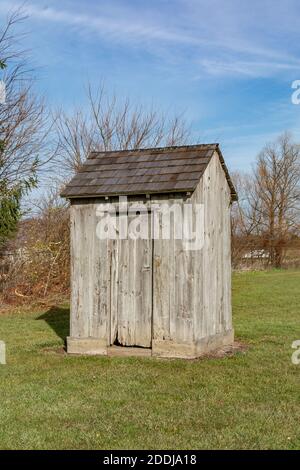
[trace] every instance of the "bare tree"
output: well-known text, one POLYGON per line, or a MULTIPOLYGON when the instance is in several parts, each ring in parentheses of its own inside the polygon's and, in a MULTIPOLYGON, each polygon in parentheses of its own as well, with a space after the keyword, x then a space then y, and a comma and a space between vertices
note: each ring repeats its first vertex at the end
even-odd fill
POLYGON ((289 134, 285 133, 274 142, 266 146, 258 156, 255 168, 252 177, 248 179, 246 216, 249 232, 260 237, 263 247, 268 251, 270 264, 275 267, 282 267, 285 250, 292 236, 299 233, 300 195, 300 146, 294 142, 289 134))
POLYGON ((259 224, 257 219, 256 204, 260 203, 257 200, 255 204, 249 204, 249 195, 253 193, 253 180, 252 175, 242 172, 236 171, 231 174, 233 182, 239 196, 238 201, 232 206, 231 215, 232 254, 232 263, 235 268, 243 267, 247 259, 254 264, 255 261, 259 261, 260 265, 262 260, 259 260, 259 253, 263 254, 263 244, 259 229, 259 224))
POLYGON ((249 233, 250 228, 248 223, 249 219, 247 217, 247 193, 245 190, 247 182, 247 175, 237 171, 236 171, 231 174, 233 183, 239 197, 238 201, 232 206, 231 213, 231 235, 232 241, 231 245, 232 259, 232 263, 235 268, 240 266, 243 256, 248 248, 248 239, 250 238, 249 233))
POLYGON ((78 169, 91 151, 108 151, 118 149, 137 149, 145 147, 171 146, 187 143, 190 136, 190 130, 182 115, 177 115, 170 117, 153 108, 148 109, 144 106, 132 104, 129 99, 118 99, 116 95, 107 93, 103 85, 93 94, 92 87, 88 87, 88 98, 89 110, 86 115, 80 110, 69 116, 62 112, 58 113, 58 117, 56 123, 60 161, 66 171, 72 173, 78 169))
POLYGON ((53 148, 48 147, 48 142, 46 138, 49 134, 51 127, 49 117, 42 99, 38 98, 33 90, 32 72, 26 60, 26 52, 19 47, 20 36, 14 30, 25 18, 19 9, 7 18, 7 22, 0 33, 0 59, 4 68, 3 81, 5 85, 6 99, 0 106, 0 136, 1 146, 0 181, 6 181, 9 186, 24 181, 31 182, 32 178, 36 178, 37 171, 47 163, 53 154, 53 148))
POLYGON ((17 223, 21 215, 20 204, 22 197, 35 186, 41 170, 54 155, 53 148, 48 139, 51 129, 51 124, 42 100, 36 96, 33 90, 32 72, 29 68, 26 58, 26 52, 20 48, 19 42, 23 35, 16 34, 16 27, 26 19, 18 9, 8 17, 6 23, 0 31, 0 64, 3 74, 2 80, 5 85, 5 100, 1 100, 0 109, 0 245, 16 231, 17 223))

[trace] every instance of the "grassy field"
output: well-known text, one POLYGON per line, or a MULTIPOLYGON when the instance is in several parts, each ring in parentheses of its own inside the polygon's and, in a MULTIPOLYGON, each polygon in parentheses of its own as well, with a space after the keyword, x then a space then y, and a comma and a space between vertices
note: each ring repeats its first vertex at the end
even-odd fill
POLYGON ((54 307, 47 311, 31 314, 25 312, 0 314, 0 338, 7 343, 8 366, 0 366, 0 449, 75 449, 112 448, 181 449, 236 448, 245 449, 300 449, 300 366, 291 364, 291 343, 300 337, 300 271, 247 273, 234 275, 233 289, 234 323, 237 338, 250 346, 247 352, 221 359, 204 359, 195 361, 124 358, 99 358, 69 357, 57 352, 68 332, 68 306, 54 307))

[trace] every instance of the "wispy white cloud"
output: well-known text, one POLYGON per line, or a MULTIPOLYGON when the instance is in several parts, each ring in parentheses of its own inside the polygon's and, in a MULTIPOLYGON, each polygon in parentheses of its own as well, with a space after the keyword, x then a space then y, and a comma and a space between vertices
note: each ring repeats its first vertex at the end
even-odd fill
MULTIPOLYGON (((94 33, 104 36, 108 34, 111 39, 133 41, 138 41, 145 39, 186 44, 196 44, 200 41, 189 35, 179 31, 172 31, 171 29, 163 28, 157 25, 152 25, 142 20, 137 21, 133 18, 129 17, 102 15, 98 13, 94 15, 92 13, 88 14, 78 13, 48 6, 44 7, 33 3, 25 3, 22 8, 27 15, 34 19, 59 23, 72 26, 84 28, 94 33)), ((13 7, 17 8, 22 4, 16 2, 1 0, 0 11, 5 12, 11 11, 13 7)))
MULTIPOLYGON (((206 72, 211 75, 220 76, 226 75, 231 77, 243 75, 249 77, 255 78, 260 77, 269 77, 279 72, 288 71, 300 71, 300 63, 296 62, 286 63, 273 61, 229 60, 226 61, 218 60, 203 59, 200 63, 206 72)), ((200 78, 200 76, 194 78, 200 78)))
MULTIPOLYGON (((265 12, 259 6, 262 2, 257 2, 257 16, 244 11, 240 1, 230 0, 225 3, 218 0, 205 1, 201 0, 176 0, 168 6, 176 11, 175 20, 164 10, 160 11, 154 1, 152 10, 144 6, 137 9, 129 2, 124 5, 101 2, 101 10, 98 3, 91 2, 88 10, 77 2, 67 3, 63 9, 58 2, 52 0, 52 6, 43 6, 43 2, 27 1, 23 7, 27 14, 34 20, 42 22, 51 22, 75 28, 80 33, 92 33, 111 43, 144 48, 160 57, 165 49, 166 60, 171 54, 184 63, 194 64, 194 78, 202 77, 202 73, 219 76, 253 77, 266 77, 281 74, 300 69, 300 61, 294 51, 281 49, 280 33, 275 26, 278 19, 275 15, 276 8, 267 1, 265 5, 270 9, 272 20, 275 24, 273 38, 268 28, 262 29, 265 18, 259 15, 260 11, 265 12), (76 4, 76 8, 69 7, 76 4)), ((1 0, 0 12, 5 12, 21 4, 16 0, 1 0)), ((269 20, 268 27, 272 26, 269 20)))
MULTIPOLYGON (((41 63, 45 60, 47 73, 44 78, 44 86, 47 94, 51 94, 63 103, 64 107, 72 106, 74 95, 77 102, 81 93, 82 77, 86 72, 95 77, 95 83, 103 72, 109 81, 132 94, 139 93, 143 100, 155 96, 161 106, 176 105, 188 110, 188 117, 196 122, 194 131, 195 141, 200 137, 206 141, 220 141, 229 163, 234 168, 248 165, 266 141, 274 138, 284 129, 300 129, 300 108, 291 104, 289 82, 300 77, 300 59, 298 52, 300 33, 298 26, 299 0, 287 0, 278 3, 273 0, 254 0, 250 2, 235 0, 155 0, 146 3, 135 0, 88 0, 27 0, 24 7, 31 20, 32 44, 41 63), (276 80, 253 80, 261 77, 276 80), (82 62, 78 73, 77 61, 82 62)), ((0 21, 4 14, 21 4, 22 0, 0 0, 0 21)))

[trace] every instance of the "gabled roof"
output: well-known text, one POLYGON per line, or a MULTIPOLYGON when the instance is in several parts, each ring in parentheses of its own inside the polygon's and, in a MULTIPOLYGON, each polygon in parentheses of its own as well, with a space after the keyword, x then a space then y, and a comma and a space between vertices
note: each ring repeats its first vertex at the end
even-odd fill
POLYGON ((236 200, 237 196, 218 144, 202 144, 200 145, 130 150, 103 152, 92 152, 79 171, 66 186, 61 194, 62 197, 73 198, 93 197, 163 193, 186 192, 193 192, 195 189, 214 153, 217 152, 231 190, 232 200, 236 200))

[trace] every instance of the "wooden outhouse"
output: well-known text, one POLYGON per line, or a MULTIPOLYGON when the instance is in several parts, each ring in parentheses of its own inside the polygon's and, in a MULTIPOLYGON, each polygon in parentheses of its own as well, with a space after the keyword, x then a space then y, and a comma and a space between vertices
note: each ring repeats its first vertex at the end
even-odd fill
POLYGON ((68 353, 77 354, 140 354, 167 357, 195 358, 211 350, 233 342, 231 303, 231 250, 230 209, 232 203, 237 197, 218 144, 92 153, 61 194, 71 202, 71 310, 70 335, 67 340, 68 353))

